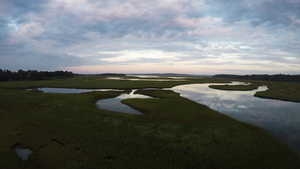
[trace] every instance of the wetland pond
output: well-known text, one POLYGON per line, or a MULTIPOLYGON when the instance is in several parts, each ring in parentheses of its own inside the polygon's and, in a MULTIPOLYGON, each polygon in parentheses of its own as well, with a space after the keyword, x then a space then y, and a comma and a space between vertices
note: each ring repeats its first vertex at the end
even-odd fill
MULTIPOLYGON (((300 103, 268 99, 265 99, 254 97, 254 94, 258 91, 263 91, 267 90, 267 86, 260 86, 258 89, 250 91, 230 91, 213 89, 208 87, 210 85, 225 85, 214 83, 210 84, 206 83, 207 84, 192 84, 176 86, 170 89, 181 94, 181 96, 189 99, 198 103, 206 105, 212 109, 241 121, 259 126, 267 130, 273 134, 291 145, 300 153, 300 103)), ((137 114, 142 114, 142 113, 122 103, 121 100, 132 98, 153 98, 151 97, 139 94, 133 94, 137 90, 132 90, 132 92, 128 94, 124 93, 115 98, 103 99, 97 101, 96 106, 101 109, 118 112, 137 114)), ((96 91, 119 91, 121 90, 109 89, 76 89, 54 88, 40 88, 40 90, 46 93, 78 93, 96 91)), ((228 85, 237 85, 242 84, 247 85, 247 84, 236 82, 234 82, 228 85)))
MULTIPOLYGON (((215 84, 194 84, 182 85, 171 88, 174 91, 180 93, 180 95, 196 102, 202 104, 206 105, 212 109, 224 114, 228 115, 236 119, 244 122, 253 124, 261 127, 267 130, 273 134, 291 145, 300 153, 300 103, 296 103, 292 102, 268 99, 264 99, 253 96, 258 91, 263 91, 267 90, 267 86, 260 86, 258 89, 250 91, 231 91, 212 89, 207 86, 212 85, 219 85, 214 83, 215 84)), ((237 85, 237 82, 234 83, 237 85)))
POLYGON ((26 89, 29 90, 36 90, 41 91, 45 93, 61 93, 65 94, 80 93, 90 92, 99 91, 122 91, 124 90, 110 89, 82 89, 66 88, 35 88, 31 89, 26 89))
POLYGON ((34 152, 29 148, 23 148, 21 145, 17 144, 13 147, 13 148, 15 152, 23 161, 27 161, 28 160, 28 156, 34 152))
MULTIPOLYGON (((135 114, 139 114, 141 115, 142 113, 120 102, 125 99, 136 98, 152 98, 152 97, 144 95, 139 94, 135 94, 133 93, 137 90, 132 90, 131 93, 127 94, 128 93, 124 93, 114 98, 104 99, 99 100, 96 102, 96 106, 100 109, 102 109, 117 112, 135 114)), ((67 94, 78 93, 82 93, 98 91, 122 91, 124 90, 112 89, 80 89, 62 88, 36 88, 32 89, 26 89, 29 90, 37 90, 41 91, 45 93, 60 93, 67 94)))
POLYGON ((137 110, 134 109, 129 106, 128 106, 120 102, 125 99, 136 98, 152 98, 152 97, 144 95, 139 94, 135 94, 133 93, 137 90, 132 90, 131 93, 127 94, 122 94, 117 97, 113 98, 105 99, 98 100, 96 103, 96 106, 101 109, 113 111, 118 112, 134 114, 141 114, 139 115, 143 114, 137 110))

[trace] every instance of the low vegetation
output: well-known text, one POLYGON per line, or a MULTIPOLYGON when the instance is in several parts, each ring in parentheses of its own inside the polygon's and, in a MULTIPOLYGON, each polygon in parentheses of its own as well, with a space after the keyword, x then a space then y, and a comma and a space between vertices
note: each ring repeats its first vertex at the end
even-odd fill
MULTIPOLYGON (((134 89, 147 88, 169 88, 178 85, 196 83, 220 83, 231 82, 223 79, 209 78, 197 78, 193 77, 189 78, 185 81, 147 81, 145 78, 145 81, 132 81, 127 79, 119 80, 115 80, 107 79, 106 80, 107 76, 81 76, 72 78, 64 79, 48 80, 32 81, 20 81, 0 82, 0 88, 13 89, 23 89, 43 87, 71 88, 92 89, 97 89, 101 88, 105 89, 109 88, 116 89, 129 89, 136 88, 134 89)), ((128 75, 127 78, 131 78, 128 75)))
POLYGON ((95 105, 96 100, 114 97, 122 93, 117 91, 103 92, 94 92, 78 94, 54 94, 23 90, 29 87, 62 87, 85 88, 121 88, 170 87, 178 84, 208 82, 221 82, 210 78, 178 82, 155 82, 107 80, 101 77, 79 77, 67 79, 27 82, 5 82, 0 84, 0 168, 52 168, 161 168, 275 168, 300 168, 300 155, 288 145, 260 128, 240 122, 180 96, 173 91, 157 90, 140 90, 136 91, 160 99, 128 99, 123 102, 141 111, 145 115, 136 115, 117 113, 99 109, 95 105), (14 153, 13 147, 17 144, 30 148, 35 152, 29 156, 29 161, 23 161, 14 153))
POLYGON ((242 91, 246 91, 258 89, 259 86, 257 85, 209 85, 210 88, 222 90, 229 90, 242 91))
POLYGON ((300 74, 296 75, 289 75, 281 74, 271 75, 263 74, 257 75, 259 74, 247 75, 239 75, 221 74, 217 74, 219 75, 215 75, 212 77, 219 78, 234 79, 251 80, 257 80, 270 81, 274 81, 291 82, 300 82, 300 74))
MULTIPOLYGON (((274 99, 279 100, 296 102, 300 102, 300 83, 288 82, 278 82, 280 81, 275 82, 271 81, 251 80, 241 80, 239 81, 245 82, 249 82, 252 84, 248 86, 246 85, 210 85, 209 87, 211 88, 223 90, 232 90, 243 91, 256 89, 256 88, 261 85, 265 85, 269 88, 265 91, 256 92, 254 96, 262 98, 274 99)), ((227 80, 233 80, 231 79, 226 79, 222 78, 222 79, 227 80)))
POLYGON ((296 83, 280 82, 262 82, 268 86, 268 91, 258 92, 255 95, 256 97, 274 99, 283 100, 287 101, 300 102, 300 83, 296 83))

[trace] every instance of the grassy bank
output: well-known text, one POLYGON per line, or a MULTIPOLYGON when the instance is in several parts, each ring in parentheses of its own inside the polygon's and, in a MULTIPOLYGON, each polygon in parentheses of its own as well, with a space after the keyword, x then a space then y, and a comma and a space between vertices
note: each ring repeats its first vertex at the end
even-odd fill
MULTIPOLYGON (((300 168, 300 158, 298 153, 289 146, 258 127, 240 122, 212 110, 207 107, 188 100, 171 91, 137 91, 141 93, 161 99, 132 99, 124 100, 125 103, 142 111, 144 115, 132 115, 112 112, 98 109, 94 104, 96 100, 106 98, 115 97, 121 92, 94 92, 82 94, 50 94, 33 91, 19 90, 10 85, 10 89, 0 89, 0 168, 73 168, 212 168, 300 168), (27 161, 23 161, 13 152, 13 146, 17 143, 30 148, 34 151, 27 161), (55 140, 62 144, 58 144, 52 141, 55 140)), ((78 88, 89 88, 97 83, 92 85, 78 86, 71 84, 78 88)), ((37 83, 54 84, 58 81, 46 81, 37 83)), ((20 82, 29 86, 36 85, 29 82, 20 82)), ((18 87, 23 88, 23 84, 17 84, 18 87)), ((75 85, 83 83, 74 81, 75 85)))
POLYGON ((274 99, 279 100, 296 102, 300 102, 300 83, 283 82, 269 81, 246 80, 234 79, 223 79, 230 81, 234 80, 236 81, 247 82, 252 84, 253 85, 248 88, 247 86, 237 85, 210 85, 209 87, 216 89, 227 90, 252 90, 252 86, 255 90, 254 86, 266 85, 268 88, 268 90, 255 93, 255 95, 254 96, 262 98, 274 99))
POLYGON ((114 89, 130 89, 134 88, 138 89, 143 88, 169 88, 178 85, 194 83, 218 83, 231 82, 223 79, 209 78, 210 77, 202 78, 197 78, 193 77, 189 78, 185 81, 147 81, 147 78, 143 81, 119 80, 110 80, 103 76, 84 76, 82 77, 77 77, 65 79, 48 80, 34 81, 24 81, 0 82, 0 88, 10 89, 14 88, 23 89, 31 88, 46 87, 70 88, 93 89, 100 89, 98 88, 107 89, 105 88, 114 89))
POLYGON ((210 88, 222 90, 227 90, 242 91, 248 91, 258 89, 259 86, 257 85, 209 85, 210 88))
POLYGON ((296 83, 280 82, 263 82, 268 86, 268 90, 263 92, 257 92, 254 96, 262 98, 276 99, 281 100, 297 102, 300 102, 300 83, 296 83))

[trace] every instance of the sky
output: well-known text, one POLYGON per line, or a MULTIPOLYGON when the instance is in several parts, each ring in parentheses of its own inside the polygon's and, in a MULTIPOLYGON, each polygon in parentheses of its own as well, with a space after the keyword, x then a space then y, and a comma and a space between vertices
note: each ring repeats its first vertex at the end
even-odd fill
POLYGON ((177 73, 213 75, 222 73, 231 74, 300 74, 300 0, 162 0, 12 0, 0 0, 0 68, 16 71, 20 69, 27 70, 39 70, 44 71, 65 70, 77 73, 177 73))

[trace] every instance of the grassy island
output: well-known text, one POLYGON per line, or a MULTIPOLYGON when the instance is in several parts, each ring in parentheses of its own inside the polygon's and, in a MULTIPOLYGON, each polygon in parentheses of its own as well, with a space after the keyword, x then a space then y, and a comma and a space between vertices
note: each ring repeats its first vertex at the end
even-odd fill
POLYGON ((256 85, 209 85, 210 88, 222 90, 228 90, 243 91, 248 91, 257 89, 260 86, 256 85))
POLYGON ((243 91, 247 91, 256 89, 261 85, 265 85, 269 88, 265 91, 256 92, 254 96, 262 98, 274 99, 279 100, 296 102, 300 102, 300 83, 292 82, 265 81, 251 80, 230 79, 223 79, 226 80, 232 80, 245 82, 249 82, 252 84, 250 85, 209 85, 210 88, 222 90, 243 91))
POLYGON ((216 168, 220 169, 237 168, 251 169, 280 168, 300 168, 300 155, 288 145, 261 128, 235 120, 211 109, 182 97, 177 93, 167 90, 140 90, 136 92, 155 97, 150 99, 127 99, 122 102, 141 111, 144 115, 135 115, 119 113, 98 109, 95 105, 96 100, 118 96, 122 91, 93 92, 78 94, 57 94, 23 90, 30 87, 61 87, 84 88, 117 88, 121 89, 158 87, 163 88, 181 84, 211 82, 222 82, 212 78, 193 79, 185 81, 169 82, 107 80, 101 77, 81 77, 77 78, 41 81, 11 82, 0 83, 0 167, 13 169, 28 168, 42 168, 46 169, 67 168, 167 168, 216 168), (23 161, 14 153, 13 148, 16 144, 31 148, 34 152, 29 157, 28 161, 23 161))

